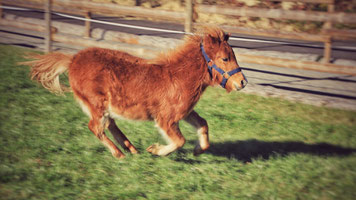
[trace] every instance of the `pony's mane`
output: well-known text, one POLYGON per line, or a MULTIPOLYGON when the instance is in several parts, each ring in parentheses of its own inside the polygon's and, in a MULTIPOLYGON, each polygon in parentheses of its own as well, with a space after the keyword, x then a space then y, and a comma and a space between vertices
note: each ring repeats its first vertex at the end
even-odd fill
POLYGON ((161 53, 157 55, 157 57, 150 61, 150 63, 159 64, 163 64, 174 63, 179 62, 179 60, 190 52, 194 48, 200 47, 199 46, 199 45, 203 40, 203 38, 208 37, 214 38, 214 39, 219 41, 223 41, 226 34, 225 34, 223 30, 217 27, 204 27, 200 29, 194 34, 188 35, 186 35, 184 39, 184 43, 180 45, 174 49, 167 52, 161 53))

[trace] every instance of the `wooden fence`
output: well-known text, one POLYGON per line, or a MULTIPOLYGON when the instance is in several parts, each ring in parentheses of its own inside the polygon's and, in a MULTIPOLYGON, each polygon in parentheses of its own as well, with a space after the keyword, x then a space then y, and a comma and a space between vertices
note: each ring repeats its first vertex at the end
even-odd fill
MULTIPOLYGON (((324 42, 324 64, 313 62, 314 70, 333 72, 337 72, 355 75, 356 73, 352 67, 348 67, 335 65, 329 63, 331 56, 332 41, 335 39, 342 40, 356 40, 356 33, 351 30, 343 31, 332 29, 332 23, 356 23, 356 14, 349 13, 335 12, 335 4, 334 0, 275 0, 280 1, 328 4, 328 12, 312 11, 298 11, 277 9, 255 8, 246 7, 236 8, 197 4, 192 0, 186 0, 186 13, 143 8, 91 2, 79 0, 44 0, 44 4, 30 1, 20 0, 0 0, 0 4, 25 7, 27 8, 44 9, 46 14, 46 49, 50 50, 51 37, 53 39, 54 30, 50 28, 50 11, 81 15, 90 20, 92 14, 99 14, 107 16, 121 16, 126 15, 138 17, 153 18, 156 20, 177 22, 184 23, 186 32, 192 32, 193 28, 202 24, 195 23, 194 17, 199 16, 199 13, 228 15, 231 16, 257 17, 276 19, 281 19, 324 22, 324 29, 318 34, 299 33, 285 32, 277 30, 261 30, 239 27, 223 26, 223 29, 229 32, 249 35, 300 40, 311 41, 324 42)), ((286 64, 286 59, 273 58, 275 65, 287 67, 298 68, 306 64, 310 65, 310 62, 304 63, 301 61, 289 61, 286 64)), ((270 58, 265 58, 261 56, 257 58, 252 58, 246 55, 243 60, 247 62, 257 63, 270 62, 270 58)), ((91 25, 89 21, 85 21, 86 31, 84 37, 90 37, 91 25)))
MULTIPOLYGON (((276 19, 282 19, 302 21, 308 21, 325 22, 324 29, 320 34, 297 33, 293 33, 276 30, 259 30, 247 28, 225 26, 224 29, 231 32, 259 36, 263 36, 275 38, 295 39, 300 40, 323 42, 324 44, 324 57, 323 61, 326 63, 330 63, 332 43, 332 39, 344 39, 348 40, 356 39, 356 34, 352 34, 348 31, 334 31, 335 34, 330 34, 332 27, 332 23, 356 23, 356 14, 348 14, 340 12, 338 13, 334 12, 334 0, 326 0, 310 1, 306 0, 303 2, 312 3, 323 3, 328 4, 328 12, 312 11, 299 11, 276 9, 254 8, 232 8, 215 6, 199 5, 197 8, 198 12, 201 12, 215 14, 221 14, 233 16, 254 17, 258 17, 276 19)), ((290 1, 301 2, 298 0, 286 0, 290 1)))

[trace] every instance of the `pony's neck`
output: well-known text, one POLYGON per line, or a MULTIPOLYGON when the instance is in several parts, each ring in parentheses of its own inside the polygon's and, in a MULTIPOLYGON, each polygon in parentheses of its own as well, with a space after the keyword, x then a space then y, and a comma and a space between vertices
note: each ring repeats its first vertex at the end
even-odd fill
POLYGON ((165 58, 164 63, 170 70, 173 74, 180 75, 184 77, 184 79, 189 79, 190 81, 195 80, 197 84, 201 84, 205 85, 205 87, 212 84, 211 78, 208 70, 207 63, 204 58, 201 51, 200 47, 201 41, 201 37, 195 36, 190 36, 185 42, 184 44, 178 47, 173 51, 168 54, 165 58))

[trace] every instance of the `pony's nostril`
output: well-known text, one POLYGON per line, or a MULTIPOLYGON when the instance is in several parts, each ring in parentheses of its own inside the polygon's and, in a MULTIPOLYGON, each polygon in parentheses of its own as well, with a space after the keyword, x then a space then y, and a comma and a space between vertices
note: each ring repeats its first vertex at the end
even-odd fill
POLYGON ((242 80, 241 82, 241 86, 244 87, 246 86, 247 82, 248 81, 242 80))

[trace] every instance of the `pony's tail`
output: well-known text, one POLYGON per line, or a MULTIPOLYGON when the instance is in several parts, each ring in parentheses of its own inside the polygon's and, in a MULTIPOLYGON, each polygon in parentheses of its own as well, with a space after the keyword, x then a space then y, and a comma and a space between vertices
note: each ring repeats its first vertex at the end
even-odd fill
POLYGON ((63 53, 54 52, 49 54, 42 55, 38 54, 27 55, 26 58, 30 59, 30 61, 21 62, 20 64, 32 66, 31 67, 30 75, 32 80, 35 80, 43 85, 43 87, 56 94, 61 95, 66 91, 70 91, 70 88, 60 84, 59 75, 65 72, 69 67, 72 61, 72 55, 63 54, 63 53))

